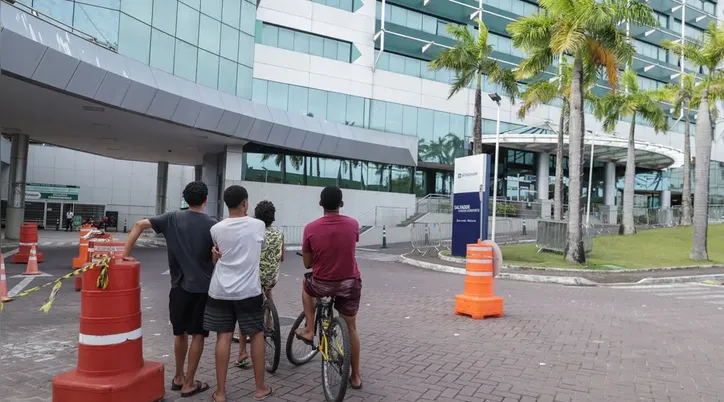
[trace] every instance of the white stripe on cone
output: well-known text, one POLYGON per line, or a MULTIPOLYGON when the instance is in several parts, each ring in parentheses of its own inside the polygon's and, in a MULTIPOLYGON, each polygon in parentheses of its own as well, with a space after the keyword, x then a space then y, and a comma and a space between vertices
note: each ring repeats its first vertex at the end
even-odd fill
POLYGON ((492 272, 475 272, 468 271, 467 270, 466 275, 472 276, 483 277, 490 277, 492 276, 492 272))
POLYGON ((39 244, 37 242, 35 243, 18 243, 19 246, 31 246, 39 244))
POLYGON ((142 328, 138 328, 138 329, 125 333, 106 335, 88 335, 79 333, 79 344, 91 346, 108 346, 120 344, 124 342, 140 339, 142 336, 142 328))

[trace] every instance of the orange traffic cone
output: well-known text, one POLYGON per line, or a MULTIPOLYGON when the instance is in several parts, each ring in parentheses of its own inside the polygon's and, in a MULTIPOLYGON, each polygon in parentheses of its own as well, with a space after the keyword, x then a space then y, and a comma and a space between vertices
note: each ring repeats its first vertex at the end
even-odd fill
POLYGON ((32 245, 29 256, 26 271, 22 275, 39 275, 40 273, 38 266, 37 254, 35 245, 32 245))
POLYGON ((8 302, 12 300, 8 295, 7 285, 6 280, 6 276, 4 259, 4 255, 0 252, 0 302, 8 302))

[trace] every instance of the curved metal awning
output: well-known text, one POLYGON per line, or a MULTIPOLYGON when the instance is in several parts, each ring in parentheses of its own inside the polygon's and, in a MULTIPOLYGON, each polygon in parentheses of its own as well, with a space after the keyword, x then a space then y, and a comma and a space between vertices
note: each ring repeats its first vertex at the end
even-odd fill
MULTIPOLYGON (((90 107, 108 107, 143 118, 147 123, 135 128, 133 132, 142 136, 145 143, 162 141, 151 128, 154 121, 161 121, 180 130, 192 131, 199 135, 217 136, 236 141, 250 142, 317 155, 409 166, 417 165, 417 137, 394 134, 330 122, 267 106, 172 75, 117 53, 38 18, 5 2, 0 2, 3 28, 1 53, 3 73, 27 83, 63 94, 69 99, 82 100, 90 107)), ((64 121, 54 125, 53 141, 41 140, 64 146, 68 125, 85 117, 66 113, 64 121)), ((41 135, 37 130, 33 133, 32 119, 11 123, 32 137, 41 135)), ((31 99, 22 105, 23 109, 39 113, 31 99)), ((103 147, 94 153, 113 157, 117 156, 103 147)), ((51 106, 60 109, 67 102, 59 102, 51 106)), ((131 142, 130 136, 123 136, 124 142, 131 142)), ((164 154, 159 154, 156 160, 164 160, 164 154)), ((126 159, 134 159, 134 155, 128 154, 126 159)), ((199 163, 189 159, 188 163, 199 163)))
MULTIPOLYGON (((500 134, 500 146, 534 152, 544 152, 554 154, 557 148, 557 127, 547 122, 515 129, 500 134)), ((641 141, 635 141, 636 163, 637 167, 649 169, 661 169, 684 166, 683 152, 672 147, 641 141)), ((619 164, 626 164, 628 144, 628 139, 600 133, 595 133, 588 131, 585 138, 584 159, 590 160, 591 150, 591 144, 594 143, 594 161, 613 162, 619 164)), ((488 145, 495 145, 495 134, 483 134, 482 143, 488 145)), ((568 154, 568 136, 564 136, 564 153, 568 154)))

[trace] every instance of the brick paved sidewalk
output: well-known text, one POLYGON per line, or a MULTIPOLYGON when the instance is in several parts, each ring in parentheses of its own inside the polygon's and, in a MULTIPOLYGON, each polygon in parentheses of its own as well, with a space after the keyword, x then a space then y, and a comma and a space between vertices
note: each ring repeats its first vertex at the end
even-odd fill
MULTIPOLYGON (((567 287, 506 281, 496 281, 496 293, 506 299, 504 318, 476 321, 452 315, 454 295, 462 290, 464 277, 418 269, 403 264, 359 258, 364 284, 359 328, 362 337, 364 390, 349 390, 347 401, 623 401, 724 401, 724 351, 720 345, 724 326, 717 306, 692 299, 675 299, 621 289, 567 287)), ((53 376, 75 366, 79 295, 65 285, 49 315, 36 311, 47 294, 39 294, 8 304, 0 317, 0 401, 51 401, 50 382, 53 376)), ((167 388, 173 372, 172 343, 167 316, 168 277, 160 274, 166 270, 165 250, 147 248, 136 253, 142 264, 145 357, 166 363, 167 388)), ((319 358, 303 367, 292 367, 282 354, 280 369, 267 380, 278 392, 270 401, 322 401, 319 358)), ((300 311, 300 279, 304 271, 298 259, 291 253, 285 262, 275 297, 281 317, 295 317, 300 311)), ((231 369, 228 383, 230 401, 248 401, 254 385, 250 370, 231 369)), ((207 341, 198 379, 214 384, 213 334, 207 341)), ((75 250, 68 249, 66 257, 60 250, 48 250, 48 261, 68 259, 75 250)), ((190 401, 211 401, 211 391, 196 398, 184 398, 190 401)), ((180 400, 178 393, 167 392, 166 401, 180 400)))

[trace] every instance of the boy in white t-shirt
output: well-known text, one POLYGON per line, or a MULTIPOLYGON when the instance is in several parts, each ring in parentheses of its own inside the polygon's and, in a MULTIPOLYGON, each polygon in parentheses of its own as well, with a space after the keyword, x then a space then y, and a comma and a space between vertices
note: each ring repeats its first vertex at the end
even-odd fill
POLYGON ((248 191, 240 186, 234 185, 224 190, 223 199, 229 211, 229 217, 213 226, 210 231, 215 246, 213 251, 215 266, 210 285, 204 318, 204 328, 208 331, 217 332, 216 357, 217 390, 212 396, 214 401, 221 402, 226 401, 225 385, 228 369, 232 337, 237 321, 241 331, 251 338, 251 351, 256 387, 253 400, 262 400, 274 394, 271 388, 264 384, 264 330, 265 318, 259 269, 261 252, 265 241, 265 224, 261 221, 247 216, 248 204, 248 191))

